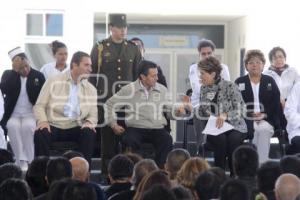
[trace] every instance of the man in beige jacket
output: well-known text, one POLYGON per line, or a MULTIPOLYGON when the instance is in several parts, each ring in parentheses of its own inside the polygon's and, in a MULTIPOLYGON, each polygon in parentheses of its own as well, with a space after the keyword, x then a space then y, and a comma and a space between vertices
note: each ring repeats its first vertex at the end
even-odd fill
POLYGON ((37 120, 37 126, 34 138, 35 150, 35 156, 45 155, 49 156, 49 148, 52 141, 73 141, 77 142, 79 146, 79 150, 90 163, 93 150, 93 143, 95 135, 95 127, 97 123, 97 93, 95 88, 87 80, 88 75, 91 73, 91 60, 89 55, 83 52, 76 52, 73 56, 71 62, 71 69, 60 75, 48 79, 42 89, 34 108, 34 113, 37 120))

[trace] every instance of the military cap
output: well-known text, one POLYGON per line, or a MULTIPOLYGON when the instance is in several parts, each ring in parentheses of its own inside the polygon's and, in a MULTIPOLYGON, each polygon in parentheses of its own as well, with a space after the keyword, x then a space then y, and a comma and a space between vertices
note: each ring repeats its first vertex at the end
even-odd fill
POLYGON ((124 27, 128 26, 127 23, 126 18, 126 14, 110 14, 109 17, 109 24, 113 26, 124 27))

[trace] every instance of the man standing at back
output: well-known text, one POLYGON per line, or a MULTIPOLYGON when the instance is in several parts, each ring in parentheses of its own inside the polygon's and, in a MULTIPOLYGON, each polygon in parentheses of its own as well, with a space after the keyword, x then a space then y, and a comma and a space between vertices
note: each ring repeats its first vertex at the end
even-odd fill
MULTIPOLYGON (((201 86, 200 79, 199 77, 200 73, 198 70, 198 63, 193 63, 189 68, 189 75, 190 83, 193 93, 192 91, 191 101, 192 105, 196 111, 199 105, 200 95, 201 86)), ((203 60, 210 56, 214 56, 215 49, 216 47, 214 43, 210 40, 206 39, 201 39, 198 44, 198 48, 199 56, 200 60, 203 60)), ((194 130, 197 137, 197 144, 200 145, 203 141, 201 130, 205 129, 204 128, 202 123, 201 125, 201 121, 197 118, 197 113, 194 117, 193 121, 194 125, 194 130)), ((230 80, 230 76, 228 68, 228 66, 222 63, 221 66, 222 66, 221 77, 225 80, 230 80)))
MULTIPOLYGON (((94 76, 90 80, 93 85, 97 88, 98 94, 98 111, 99 123, 102 125, 104 121, 104 113, 103 106, 104 102, 114 94, 120 90, 122 86, 137 79, 137 67, 141 59, 140 51, 134 43, 126 40, 127 30, 126 14, 110 14, 109 21, 110 37, 101 41, 98 41, 94 46, 91 52, 92 66, 92 72, 94 76)), ((117 137, 113 132, 110 127, 104 126, 106 127, 101 126, 100 130, 96 130, 101 133, 101 144, 102 172, 104 176, 107 176, 107 166, 110 159, 118 152, 117 137)))

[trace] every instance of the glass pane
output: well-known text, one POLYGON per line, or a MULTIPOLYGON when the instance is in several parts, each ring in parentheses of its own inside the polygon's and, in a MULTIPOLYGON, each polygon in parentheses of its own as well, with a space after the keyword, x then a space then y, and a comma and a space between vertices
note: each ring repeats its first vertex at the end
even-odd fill
POLYGON ((63 34, 63 15, 61 14, 46 14, 46 35, 49 36, 62 36, 63 34))
POLYGON ((35 35, 42 36, 43 34, 43 15, 41 14, 27 14, 27 35, 35 35))
POLYGON ((40 70, 40 69, 44 64, 55 61, 53 59, 51 48, 49 48, 49 44, 35 43, 26 43, 25 46, 25 51, 34 68, 40 70))

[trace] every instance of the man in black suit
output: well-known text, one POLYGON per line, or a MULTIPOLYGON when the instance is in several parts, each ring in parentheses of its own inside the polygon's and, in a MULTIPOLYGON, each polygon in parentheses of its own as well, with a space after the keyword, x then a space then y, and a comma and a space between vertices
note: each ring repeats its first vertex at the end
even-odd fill
POLYGON ((45 81, 43 74, 36 70, 31 68, 27 57, 19 46, 8 53, 12 61, 12 69, 4 71, 2 76, 0 85, 4 98, 4 113, 3 118, 1 121, 1 126, 7 130, 7 134, 10 140, 11 146, 16 158, 16 162, 23 170, 27 170, 28 164, 33 160, 34 154, 33 134, 36 127, 36 121, 33 112, 33 106, 35 103, 42 87, 45 81))

